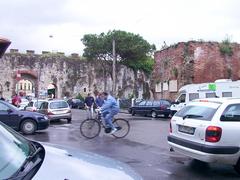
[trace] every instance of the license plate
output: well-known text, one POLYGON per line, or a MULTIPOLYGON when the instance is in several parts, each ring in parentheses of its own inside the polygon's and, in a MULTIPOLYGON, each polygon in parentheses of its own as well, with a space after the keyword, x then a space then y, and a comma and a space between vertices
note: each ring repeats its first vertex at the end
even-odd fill
POLYGON ((178 127, 178 131, 184 133, 193 135, 195 131, 195 128, 186 126, 179 125, 178 127))

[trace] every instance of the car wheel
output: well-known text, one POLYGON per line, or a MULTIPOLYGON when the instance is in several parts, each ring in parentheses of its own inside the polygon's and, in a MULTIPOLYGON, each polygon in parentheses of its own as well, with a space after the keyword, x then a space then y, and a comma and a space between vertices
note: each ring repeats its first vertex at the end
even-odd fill
POLYGON ((133 117, 134 115, 135 117, 135 111, 133 109, 131 113, 133 117))
POLYGON ((154 111, 151 112, 151 117, 154 118, 158 117, 157 116, 157 113, 154 111))
POLYGON ((37 125, 35 121, 30 119, 28 119, 24 120, 21 124, 21 129, 22 133, 27 134, 32 134, 36 131, 37 127, 37 125))
POLYGON ((234 164, 234 168, 237 173, 240 174, 240 158, 235 166, 234 164))
POLYGON ((69 123, 71 123, 72 119, 70 118, 68 118, 67 121, 69 123))

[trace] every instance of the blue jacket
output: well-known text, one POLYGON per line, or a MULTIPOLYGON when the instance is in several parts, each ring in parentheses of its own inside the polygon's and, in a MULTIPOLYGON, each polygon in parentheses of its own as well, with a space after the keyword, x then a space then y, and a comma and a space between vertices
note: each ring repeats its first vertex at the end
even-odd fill
POLYGON ((106 100, 105 99, 103 106, 101 108, 102 113, 110 112, 114 112, 118 113, 119 111, 119 106, 115 98, 110 95, 109 94, 106 100))
POLYGON ((95 102, 98 107, 102 107, 103 103, 104 105, 104 100, 102 98, 98 97, 97 97, 95 101, 95 102))

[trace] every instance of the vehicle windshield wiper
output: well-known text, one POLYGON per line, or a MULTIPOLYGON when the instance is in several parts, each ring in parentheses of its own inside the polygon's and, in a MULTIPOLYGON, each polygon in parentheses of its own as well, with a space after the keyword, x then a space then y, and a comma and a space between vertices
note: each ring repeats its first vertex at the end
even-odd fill
POLYGON ((29 172, 41 162, 41 160, 39 157, 36 161, 32 162, 32 161, 43 149, 42 147, 38 147, 33 153, 26 157, 26 158, 22 165, 14 175, 10 178, 8 179, 10 180, 14 180, 18 179, 27 175, 28 173, 29 172))
POLYGON ((188 114, 184 116, 183 115, 183 120, 187 118, 200 118, 204 116, 200 115, 196 115, 192 114, 188 114))

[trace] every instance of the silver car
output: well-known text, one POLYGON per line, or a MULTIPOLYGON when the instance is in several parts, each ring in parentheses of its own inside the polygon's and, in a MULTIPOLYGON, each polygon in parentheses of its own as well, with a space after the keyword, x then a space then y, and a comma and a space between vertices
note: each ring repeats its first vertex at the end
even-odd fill
POLYGON ((40 107, 38 111, 39 112, 47 115, 50 121, 53 120, 67 119, 68 123, 70 123, 72 119, 72 115, 71 110, 68 104, 65 100, 48 100, 50 101, 43 102, 40 107))
POLYGON ((118 161, 95 154, 72 149, 68 149, 60 148, 56 146, 48 144, 43 145, 37 142, 31 141, 26 139, 22 136, 2 123, 0 123, 0 163, 0 179, 11 179, 18 180, 16 179, 26 180, 30 179, 41 180, 65 179, 74 180, 104 180, 108 179, 113 180, 142 180, 142 178, 128 166, 118 161))

